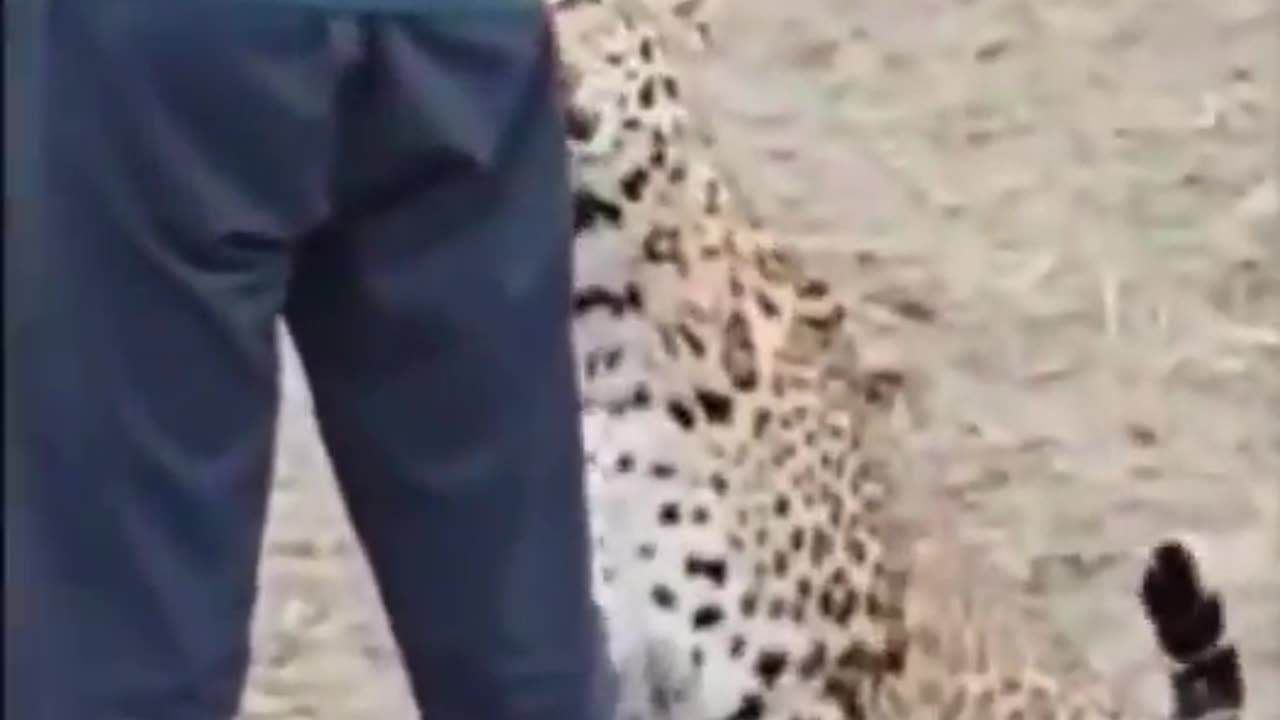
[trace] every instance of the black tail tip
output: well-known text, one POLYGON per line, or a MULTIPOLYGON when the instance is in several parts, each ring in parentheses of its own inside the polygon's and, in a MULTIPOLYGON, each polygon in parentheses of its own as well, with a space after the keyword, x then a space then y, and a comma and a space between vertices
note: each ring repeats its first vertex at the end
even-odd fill
POLYGON ((1185 662, 1212 647, 1221 637, 1225 628, 1220 599, 1206 591, 1201 582, 1196 561, 1187 548, 1177 541, 1167 541, 1154 548, 1144 576, 1140 593, 1148 618, 1154 626, 1162 650, 1178 662, 1185 662))
POLYGON ((1244 684, 1236 648, 1224 643, 1225 615, 1221 598, 1203 587, 1195 558, 1183 544, 1177 541, 1165 541, 1153 550, 1141 584, 1140 594, 1145 610, 1162 650, 1180 666, 1172 678, 1178 720, 1189 720, 1204 717, 1213 711, 1241 709, 1244 698, 1244 684))

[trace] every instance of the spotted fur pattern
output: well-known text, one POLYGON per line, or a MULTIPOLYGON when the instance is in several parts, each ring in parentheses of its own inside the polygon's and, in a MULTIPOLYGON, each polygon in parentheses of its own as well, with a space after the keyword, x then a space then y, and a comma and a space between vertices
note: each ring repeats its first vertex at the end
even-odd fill
POLYGON ((1025 630, 1009 627, 969 580, 949 574, 945 549, 905 532, 893 515, 895 449, 887 429, 884 384, 860 362, 856 341, 845 328, 845 307, 772 236, 745 223, 736 199, 713 164, 713 140, 695 130, 680 75, 667 57, 668 42, 704 49, 712 42, 712 0, 548 0, 559 38, 574 184, 577 277, 574 297, 597 598, 607 619, 611 655, 622 682, 620 720, 800 720, 1051 718, 1090 720, 1122 717, 1098 683, 1039 662, 1025 630))

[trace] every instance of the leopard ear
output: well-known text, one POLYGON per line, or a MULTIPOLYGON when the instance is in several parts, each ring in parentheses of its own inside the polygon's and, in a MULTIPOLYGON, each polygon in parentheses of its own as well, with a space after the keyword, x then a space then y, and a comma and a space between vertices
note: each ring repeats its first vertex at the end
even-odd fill
POLYGON ((684 49, 696 52, 705 52, 713 48, 715 34, 713 28, 721 13, 723 0, 630 0, 630 4, 656 21, 668 40, 676 42, 684 49))
POLYGON ((1245 688, 1237 650, 1225 637, 1225 612, 1221 597, 1203 587, 1195 557, 1178 541, 1165 541, 1153 550, 1139 592, 1148 619, 1152 625, 1162 652, 1172 661, 1174 668, 1170 678, 1174 697, 1174 720, 1235 720, 1243 709, 1245 688))
POLYGON ((721 9, 721 0, 663 0, 669 15, 676 25, 684 28, 694 47, 700 50, 709 50, 714 45, 713 22, 717 17, 721 9))

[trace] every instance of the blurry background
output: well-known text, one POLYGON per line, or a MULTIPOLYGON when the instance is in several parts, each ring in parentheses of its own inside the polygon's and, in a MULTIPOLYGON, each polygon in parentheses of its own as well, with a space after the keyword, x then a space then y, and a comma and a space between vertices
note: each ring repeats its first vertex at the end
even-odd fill
MULTIPOLYGON (((1168 535, 1185 537, 1200 554, 1209 579, 1223 588, 1251 682, 1251 720, 1280 720, 1280 116, 1280 4, 1275 0, 729 0, 714 60, 696 65, 699 106, 721 140, 723 159, 756 213, 815 257, 859 309, 858 322, 874 360, 903 364, 920 383, 920 398, 902 426, 931 499, 921 519, 947 523, 1070 637, 1099 669, 1123 681, 1138 706, 1164 709, 1164 682, 1133 592, 1150 545, 1168 535)), ((408 693, 317 440, 296 362, 289 356, 278 475, 262 575, 264 593, 255 629, 257 650, 244 718, 409 720, 408 693)))

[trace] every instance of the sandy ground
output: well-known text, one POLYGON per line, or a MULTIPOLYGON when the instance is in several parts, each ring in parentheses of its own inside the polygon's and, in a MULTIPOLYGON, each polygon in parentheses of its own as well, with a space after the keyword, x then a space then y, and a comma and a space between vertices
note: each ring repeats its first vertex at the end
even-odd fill
MULTIPOLYGON (((1132 593, 1144 552, 1167 534, 1187 537, 1200 552, 1211 580, 1223 586, 1251 679, 1251 720, 1280 720, 1280 174, 1280 8, 1275 0, 743 0, 729 11, 715 60, 700 70, 703 105, 723 142, 726 160, 760 216, 800 239, 864 311, 863 323, 890 358, 906 362, 923 385, 907 438, 931 498, 921 520, 947 523, 1069 634, 1099 669, 1121 680, 1138 707, 1163 708, 1161 677, 1132 593)), ((414 713, 366 571, 338 505, 295 365, 290 357, 277 484, 262 574, 263 595, 255 629, 257 651, 243 718, 410 720, 414 713)))

